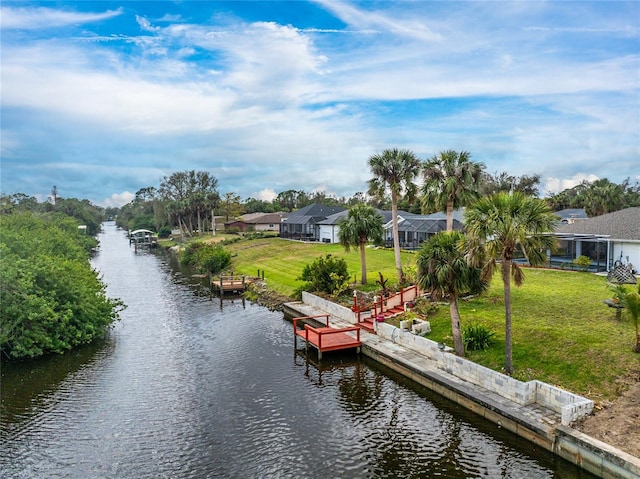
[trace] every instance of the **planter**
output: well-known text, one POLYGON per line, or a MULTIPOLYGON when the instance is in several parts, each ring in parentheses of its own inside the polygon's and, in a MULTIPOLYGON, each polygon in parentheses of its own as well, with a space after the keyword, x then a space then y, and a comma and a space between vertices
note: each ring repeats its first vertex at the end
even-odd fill
POLYGON ((407 331, 411 329, 413 322, 413 320, 401 320, 400 323, 400 329, 404 330, 408 330, 407 331))

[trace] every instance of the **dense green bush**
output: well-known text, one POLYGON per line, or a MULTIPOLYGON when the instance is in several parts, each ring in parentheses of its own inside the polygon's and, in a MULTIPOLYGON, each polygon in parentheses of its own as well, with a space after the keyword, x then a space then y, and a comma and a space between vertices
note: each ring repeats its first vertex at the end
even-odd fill
POLYGON ((463 329, 462 335, 465 348, 467 350, 477 351, 482 350, 487 350, 492 344, 495 333, 481 325, 469 325, 463 329))
POLYGON ((158 237, 161 238, 167 238, 171 236, 171 231, 172 231, 170 226, 164 225, 166 226, 161 227, 158 232, 158 237))
POLYGON ((591 265, 591 259, 586 256, 582 255, 572 260, 572 265, 576 266, 579 269, 586 272, 591 265))
POLYGON ((180 257, 180 261, 182 265, 189 266, 197 270, 202 273, 208 273, 215 274, 229 267, 231 263, 231 254, 224 249, 222 245, 202 242, 194 242, 189 244, 180 257))
POLYGON ((348 286, 349 276, 346 261, 342 258, 333 257, 330 253, 322 257, 317 258, 311 265, 307 264, 304 268, 302 274, 299 278, 309 284, 311 291, 317 291, 326 293, 337 297, 348 286))
POLYGON ((120 301, 107 298, 105 287, 89 263, 89 249, 97 244, 96 240, 78 231, 76 220, 60 215, 45 217, 32 213, 20 213, 0 216, 0 228, 2 232, 0 250, 0 348, 4 356, 11 358, 35 357, 51 352, 60 353, 103 336, 118 315, 123 305, 120 301))

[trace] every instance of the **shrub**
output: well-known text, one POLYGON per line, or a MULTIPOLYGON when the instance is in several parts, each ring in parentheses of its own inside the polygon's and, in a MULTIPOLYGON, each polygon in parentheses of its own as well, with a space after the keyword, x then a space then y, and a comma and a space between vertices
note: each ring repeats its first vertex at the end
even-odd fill
POLYGON ((162 227, 161 227, 158 232, 158 236, 161 238, 169 238, 167 237, 171 236, 171 227, 166 225, 162 227))
POLYGON ((199 242, 195 242, 189 244, 180 257, 180 263, 198 270, 202 273, 208 273, 215 274, 227 268, 231 263, 231 254, 227 251, 219 244, 215 244, 199 242))
POLYGON ((463 340, 466 350, 487 350, 492 344, 495 333, 480 325, 469 325, 463 329, 463 340))
POLYGON ((341 258, 334 258, 330 253, 323 257, 319 257, 310 265, 306 265, 303 270, 302 275, 298 278, 309 283, 311 290, 323 292, 334 296, 338 295, 348 287, 349 275, 346 261, 341 258))
POLYGON ((591 264, 591 259, 586 256, 582 255, 572 261, 572 265, 576 266, 579 269, 583 271, 587 271, 591 264))

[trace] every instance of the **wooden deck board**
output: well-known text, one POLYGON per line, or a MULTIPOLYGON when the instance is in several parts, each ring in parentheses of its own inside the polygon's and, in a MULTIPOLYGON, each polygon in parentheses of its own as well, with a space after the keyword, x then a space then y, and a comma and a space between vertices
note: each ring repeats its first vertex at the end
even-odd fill
MULTIPOLYGON (((360 328, 356 326, 345 328, 333 328, 328 326, 316 328, 306 324, 303 329, 297 329, 297 321, 300 319, 309 319, 309 317, 304 318, 294 318, 293 322, 294 328, 294 334, 304 339, 308 345, 315 347, 318 351, 320 359, 323 352, 354 348, 361 348, 360 333, 360 328), (356 332, 356 337, 351 336, 348 332, 356 332)), ((325 318, 328 325, 328 316, 321 316, 325 318)))

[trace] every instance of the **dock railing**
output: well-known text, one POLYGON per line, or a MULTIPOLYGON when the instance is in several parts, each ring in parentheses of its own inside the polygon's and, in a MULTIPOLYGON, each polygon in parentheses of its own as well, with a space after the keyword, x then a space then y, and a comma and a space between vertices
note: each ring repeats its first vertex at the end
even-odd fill
POLYGON ((416 284, 402 289, 397 293, 386 297, 382 296, 376 296, 374 302, 363 305, 358 304, 356 297, 354 295, 354 304, 351 309, 356 315, 356 322, 361 323, 367 319, 374 318, 381 314, 383 314, 387 311, 400 307, 404 307, 405 303, 413 301, 418 297, 418 289, 416 284))
POLYGON ((310 344, 317 348, 318 352, 318 358, 322 360, 322 353, 326 351, 330 351, 351 348, 355 347, 359 349, 361 344, 360 337, 360 328, 356 326, 341 328, 332 328, 329 323, 329 315, 317 315, 315 316, 309 316, 293 318, 294 342, 294 348, 297 348, 297 337, 299 336, 305 339, 307 349, 310 344), (325 327, 317 328, 308 324, 304 324, 304 328, 298 328, 298 321, 316 319, 325 318, 325 327), (347 335, 350 331, 357 333, 355 339, 347 335), (326 338, 323 345, 323 337, 326 338))

